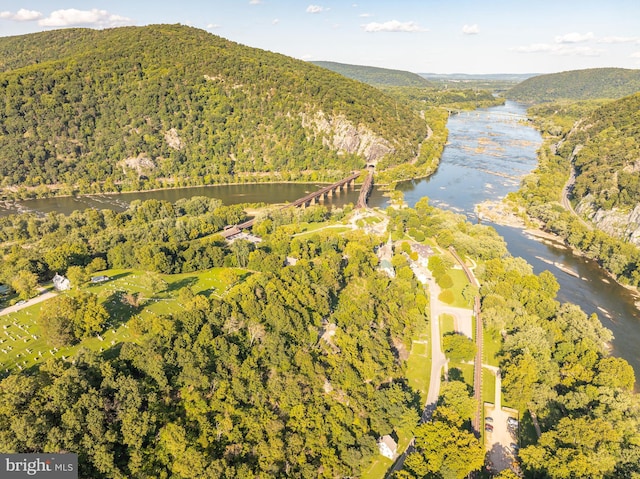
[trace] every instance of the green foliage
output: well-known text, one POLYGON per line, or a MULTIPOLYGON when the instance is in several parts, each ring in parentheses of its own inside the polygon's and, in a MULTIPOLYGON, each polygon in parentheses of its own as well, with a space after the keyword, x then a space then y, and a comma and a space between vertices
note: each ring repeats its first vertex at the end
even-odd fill
POLYGON ((75 296, 61 295, 52 299, 47 303, 47 307, 41 309, 38 323, 45 338, 54 346, 66 346, 102 331, 109 315, 104 306, 98 300, 97 295, 87 292, 79 292, 75 296))
MULTIPOLYGON (((581 203, 584 210, 606 215, 611 209, 627 214, 640 202, 640 191, 636 186, 637 174, 633 173, 639 151, 640 137, 637 114, 640 100, 640 95, 636 94, 595 108, 593 104, 582 104, 569 107, 568 119, 579 117, 558 148, 551 145, 560 139, 556 137, 549 137, 538 153, 539 167, 524 179, 517 195, 512 198, 524 204, 528 214, 542 221, 547 229, 565 239, 568 244, 594 259, 621 282, 640 286, 640 248, 627 240, 632 228, 627 231, 617 230, 618 238, 597 229, 590 228, 558 204, 565 183, 569 177, 573 161, 576 172, 576 181, 571 195, 574 201, 581 203)), ((554 123, 559 119, 552 110, 536 107, 536 123, 550 130, 549 123, 554 123)), ((564 132, 568 127, 561 120, 557 133, 564 132)))
MULTIPOLYGON (((15 185, 31 187, 63 184, 82 193, 121 189, 132 190, 178 184, 207 184, 242 180, 260 172, 280 181, 294 179, 303 172, 314 170, 317 178, 337 178, 364 165, 363 158, 350 152, 329 149, 333 132, 320 132, 315 120, 341 118, 359 127, 365 127, 394 147, 393 163, 409 161, 429 131, 423 119, 408 108, 371 87, 316 66, 279 55, 239 45, 194 28, 177 25, 156 25, 98 30, 73 29, 0 39, 3 64, 12 67, 0 74, 3 118, 0 122, 0 170, 4 187, 15 185)), ((43 196, 48 188, 41 188, 31 193, 43 196)))
MULTIPOLYGON (((417 427, 415 435, 415 443, 416 451, 408 455, 404 465, 406 470, 412 475, 408 477, 420 478, 429 476, 462 479, 473 471, 479 470, 484 461, 484 448, 473 434, 445 421, 426 422, 417 427)), ((438 408, 434 414, 438 414, 438 408)))
POLYGON ((452 290, 450 289, 444 289, 438 296, 438 300, 446 304, 452 305, 455 300, 455 296, 452 290))
POLYGON ((469 361, 473 360, 477 350, 475 343, 465 335, 456 333, 450 333, 443 336, 442 340, 443 344, 443 350, 449 359, 456 362, 469 361))
POLYGON ((438 406, 443 406, 451 409, 463 420, 471 420, 477 409, 477 402, 473 397, 467 385, 461 381, 447 381, 441 384, 440 395, 438 402, 438 406))
MULTIPOLYGON (((409 344, 417 326, 424 326, 425 299, 412 277, 390 279, 376 271, 373 250, 379 238, 339 236, 331 231, 286 239, 275 230, 254 251, 266 271, 242 278, 222 296, 200 294, 185 278, 171 282, 165 294, 178 295, 180 303, 170 314, 139 317, 131 325, 135 338, 99 354, 80 352, 69 361, 57 360, 45 362, 29 376, 9 375, 0 382, 0 436, 4 450, 75 450, 80 456, 80 477, 287 477, 316 478, 320 469, 326 477, 356 476, 377 452, 376 441, 383 434, 412 429, 418 421, 421 403, 418 394, 407 386, 397 348, 399 343, 409 344), (283 266, 278 249, 292 250, 294 241, 301 257, 295 266, 283 266), (336 333, 328 339, 319 337, 326 324, 334 324, 336 333), (28 433, 17 425, 32 424, 28 433)), ((41 318, 43 328, 49 327, 64 342, 95 332, 95 296, 63 294, 48 302, 41 318)), ((130 212, 139 231, 153 221, 172 222, 176 207, 142 204, 130 212), (158 220, 143 212, 151 208, 163 218, 158 220)), ((237 252, 228 249, 224 257, 236 262, 237 252)), ((119 219, 121 226, 130 221, 125 215, 119 219)))
POLYGON ((454 284, 453 280, 449 274, 445 273, 437 276, 434 273, 434 275, 439 286, 444 289, 451 288, 454 284))
POLYGON ((577 70, 537 76, 526 80, 516 85, 507 92, 507 98, 518 101, 525 102, 539 103, 565 99, 584 100, 588 99, 609 98, 613 99, 632 94, 640 90, 640 71, 617 68, 597 68, 593 69, 577 70))
POLYGON ((406 71, 366 66, 355 65, 324 61, 313 61, 312 63, 323 68, 333 71, 348 78, 356 80, 375 86, 400 86, 423 87, 431 86, 431 82, 417 74, 406 71))
POLYGON ((21 300, 27 300, 37 295, 37 286, 38 288, 37 276, 32 272, 23 270, 18 272, 16 276, 11 281, 11 286, 17 293, 21 300))
POLYGON ((504 339, 500 356, 502 381, 505 401, 519 409, 521 418, 526 410, 536 417, 543 432, 537 441, 520 451, 523 467, 531 475, 542 475, 553 478, 594 477, 629 477, 638 470, 633 460, 639 452, 635 442, 640 421, 640 400, 632 391, 634 379, 631 367, 624 360, 609 358, 606 344, 611 338, 611 333, 603 327, 594 315, 589 317, 576 306, 569 304, 560 305, 554 300, 558 284, 545 275, 536 276, 531 273, 531 267, 519 259, 487 260, 482 276, 483 318, 500 315, 501 331, 504 339))

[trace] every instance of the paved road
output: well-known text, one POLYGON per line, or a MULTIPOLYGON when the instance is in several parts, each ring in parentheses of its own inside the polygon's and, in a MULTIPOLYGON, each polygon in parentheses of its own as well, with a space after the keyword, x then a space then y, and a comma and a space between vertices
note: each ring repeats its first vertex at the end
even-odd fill
POLYGON ((486 416, 492 418, 493 431, 485 431, 485 445, 489 453, 489 459, 494 472, 498 472, 510 468, 514 460, 514 451, 510 444, 517 443, 517 439, 515 430, 509 427, 507 421, 511 417, 515 415, 502 409, 501 404, 501 377, 500 370, 496 367, 483 364, 484 368, 489 369, 493 372, 496 378, 495 385, 495 404, 492 406, 487 406, 485 410, 486 416))
MULTIPOLYGON (((442 369, 446 367, 448 361, 441 348, 441 338, 439 317, 449 307, 441 303, 438 299, 441 290, 429 272, 425 269, 421 268, 427 277, 426 284, 429 288, 430 304, 430 312, 432 355, 431 369, 429 387, 425 406, 421 418, 421 422, 426 422, 430 420, 437 403, 441 383, 442 369)), ((394 472, 399 471, 402 467, 407 456, 414 451, 414 440, 412 439, 408 448, 396 461, 392 467, 387 471, 385 477, 390 478, 394 472)))
POLYGON ((447 367, 447 359, 441 347, 440 315, 448 311, 450 308, 444 305, 437 299, 441 290, 433 278, 429 276, 427 282, 430 294, 430 319, 431 327, 432 359, 430 380, 425 409, 423 413, 423 422, 429 419, 432 412, 428 406, 433 405, 438 401, 442 373, 442 369, 447 367), (425 415, 430 416, 425 419, 425 415))
POLYGON ((572 165, 570 176, 563 188, 561 195, 561 205, 570 212, 577 218, 581 221, 581 223, 590 229, 592 229, 592 226, 584 220, 581 216, 577 214, 569 200, 569 194, 575 182, 575 170, 572 165))
POLYGON ((15 312, 19 311, 32 305, 46 300, 56 296, 56 292, 46 292, 29 300, 22 304, 10 306, 0 311, 0 316, 2 316, 15 312))

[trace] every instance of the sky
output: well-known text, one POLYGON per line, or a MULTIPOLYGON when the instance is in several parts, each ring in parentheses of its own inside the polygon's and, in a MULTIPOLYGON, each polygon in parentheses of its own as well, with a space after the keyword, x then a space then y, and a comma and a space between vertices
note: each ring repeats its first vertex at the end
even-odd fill
POLYGON ((106 28, 119 26, 164 23, 189 25, 242 44, 284 54, 302 60, 321 60, 405 70, 417 73, 546 73, 600 67, 640 68, 640 0, 353 0, 349 1, 327 0, 80 0, 0 0, 0 36, 9 36, 70 27, 106 28))

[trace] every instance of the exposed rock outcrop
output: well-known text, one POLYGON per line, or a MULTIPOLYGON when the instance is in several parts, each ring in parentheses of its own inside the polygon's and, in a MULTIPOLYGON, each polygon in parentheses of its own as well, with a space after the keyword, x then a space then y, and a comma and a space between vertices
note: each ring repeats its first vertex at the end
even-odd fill
POLYGON ((617 208, 611 210, 595 209, 591 201, 591 197, 588 195, 579 203, 576 209, 577 213, 588 218, 595 224, 597 228, 615 237, 622 238, 640 247, 640 203, 632 211, 623 211, 617 208))
POLYGON ((131 169, 136 171, 139 177, 145 175, 151 171, 155 169, 156 166, 154 162, 144 154, 141 154, 137 157, 133 157, 127 158, 120 162, 124 172, 126 175, 127 168, 131 169))
POLYGON ((177 150, 181 150, 185 146, 184 143, 178 134, 177 130, 174 128, 172 128, 164 133, 164 138, 168 145, 170 147, 177 150))
POLYGON ((316 135, 321 135, 323 143, 332 149, 348 153, 354 153, 363 156, 367 162, 375 164, 384 156, 396 150, 387 139, 381 137, 362 125, 356 126, 343 115, 338 115, 334 117, 327 117, 321 110, 313 114, 301 113, 302 125, 313 130, 316 135))

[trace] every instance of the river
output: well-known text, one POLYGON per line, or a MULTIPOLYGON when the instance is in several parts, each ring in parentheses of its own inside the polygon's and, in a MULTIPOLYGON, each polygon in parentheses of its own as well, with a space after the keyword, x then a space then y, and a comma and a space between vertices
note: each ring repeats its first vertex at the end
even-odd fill
MULTIPOLYGON (((537 165, 536 151, 542 141, 538 132, 527 124, 524 107, 512 102, 508 102, 503 106, 452 115, 448 121, 449 139, 437 172, 429 178, 403 183, 400 187, 409 206, 413 206, 423 196, 429 197, 432 204, 464 214, 473 222, 477 221, 474 211, 475 205, 486 200, 497 200, 517 189, 521 178, 537 165)), ((640 311, 633 305, 637 298, 630 291, 611 281, 594 262, 572 254, 560 244, 544 243, 527 236, 519 229, 493 225, 505 239, 512 254, 523 258, 532 265, 536 274, 548 269, 555 275, 560 285, 558 296, 559 301, 579 304, 587 314, 597 313, 604 326, 613 331, 612 354, 626 359, 633 367, 637 378, 640 378, 640 349, 636 346, 640 340, 640 311), (579 279, 567 274, 547 262, 558 262, 577 272, 579 279)), ((284 203, 292 201, 320 188, 320 184, 252 184, 211 186, 122 194, 28 200, 9 205, 0 205, 0 216, 22 211, 45 213, 55 211, 67 214, 74 210, 92 207, 123 211, 132 200, 159 199, 174 202, 181 198, 196 196, 217 197, 227 204, 250 203, 284 203)), ((350 190, 327 200, 327 205, 340 206, 357 201, 358 190, 350 190)), ((375 187, 368 202, 372 206, 386 206, 387 200, 375 187)))
MULTIPOLYGON (((254 203, 277 204, 291 202, 322 188, 326 184, 314 183, 305 184, 295 183, 261 183, 255 184, 220 185, 157 190, 129 193, 101 195, 86 195, 75 197, 65 197, 38 199, 0 203, 0 217, 21 212, 34 212, 40 214, 45 214, 53 211, 65 214, 69 214, 75 210, 83 210, 87 208, 108 209, 120 212, 125 210, 132 201, 154 199, 165 200, 173 203, 182 198, 189 198, 195 196, 201 196, 217 198, 227 205, 243 203, 254 203)), ((356 204, 358 197, 358 190, 351 188, 347 191, 342 191, 330 198, 324 200, 326 205, 339 207, 349 203, 356 204)), ((381 191, 375 190, 370 195, 370 204, 377 206, 384 205, 387 201, 381 191)))
MULTIPOLYGON (((486 200, 497 200, 518 188, 520 178, 537 166, 536 151, 542 141, 538 132, 526 123, 526 108, 511 101, 502 106, 454 115, 448 121, 449 140, 436 173, 428 179, 418 180, 401 185, 407 204, 412 207, 421 197, 428 196, 432 204, 464 214, 473 222, 477 221, 473 206, 486 200)), ((578 304, 587 314, 596 313, 603 325, 613 332, 612 354, 626 359, 634 369, 636 378, 640 379, 640 350, 637 346, 640 340, 640 312, 633 303, 638 300, 634 293, 614 282, 591 260, 575 255, 561 244, 550 241, 541 241, 525 234, 521 229, 492 225, 505 240, 511 254, 525 259, 537 274, 547 269, 556 277, 560 286, 558 297, 560 301, 578 304), (568 274, 548 262, 562 264, 577 273, 579 278, 568 274)))

